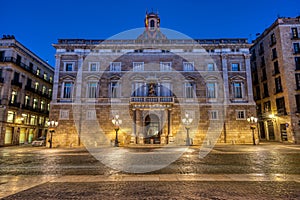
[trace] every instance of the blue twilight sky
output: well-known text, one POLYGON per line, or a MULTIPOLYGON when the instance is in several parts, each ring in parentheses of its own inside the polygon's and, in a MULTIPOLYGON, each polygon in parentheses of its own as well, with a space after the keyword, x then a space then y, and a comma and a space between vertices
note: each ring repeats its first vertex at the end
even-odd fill
POLYGON ((254 39, 256 33, 261 32, 273 23, 278 16, 291 17, 295 17, 300 15, 300 4, 299 0, 252 0, 248 1, 236 0, 211 0, 207 1, 197 0, 109 0, 51 0, 47 1, 33 0, 0 0, 1 9, 0 14, 1 19, 0 32, 1 36, 4 34, 15 35, 16 39, 43 59, 49 61, 49 64, 54 65, 54 57, 55 51, 51 44, 56 43, 58 38, 106 39, 116 34, 130 29, 143 27, 145 14, 146 9, 156 11, 158 10, 161 20, 161 27, 175 30, 183 33, 193 38, 229 38, 238 37, 254 39))

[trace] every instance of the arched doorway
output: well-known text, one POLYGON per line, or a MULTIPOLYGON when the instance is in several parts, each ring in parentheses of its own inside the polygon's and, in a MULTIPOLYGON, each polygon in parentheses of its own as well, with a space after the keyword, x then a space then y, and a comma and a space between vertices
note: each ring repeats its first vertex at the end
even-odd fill
POLYGON ((160 144, 160 133, 161 135, 160 128, 159 118, 157 115, 151 114, 146 116, 144 124, 145 126, 145 131, 144 135, 145 140, 145 144, 160 144))

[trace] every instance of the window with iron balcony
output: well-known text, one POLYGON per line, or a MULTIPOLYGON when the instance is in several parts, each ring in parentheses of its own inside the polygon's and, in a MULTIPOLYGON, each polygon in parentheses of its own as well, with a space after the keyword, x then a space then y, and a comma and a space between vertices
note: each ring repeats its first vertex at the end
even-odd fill
POLYGON ((274 33, 271 34, 270 46, 272 46, 276 44, 276 38, 274 33))
POLYGON ((292 34, 292 39, 298 39, 299 38, 298 34, 298 30, 295 26, 294 28, 291 28, 292 34))
POLYGON ((276 100, 277 114, 287 115, 285 114, 287 114, 285 106, 285 102, 284 97, 280 97, 282 98, 277 98, 276 100))
POLYGON ((300 52, 300 47, 299 43, 293 43, 294 50, 294 54, 299 54, 300 52))

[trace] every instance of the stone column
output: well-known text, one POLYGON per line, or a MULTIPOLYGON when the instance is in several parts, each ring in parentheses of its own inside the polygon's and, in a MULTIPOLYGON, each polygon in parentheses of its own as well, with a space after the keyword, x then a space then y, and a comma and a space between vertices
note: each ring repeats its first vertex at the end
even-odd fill
POLYGON ((252 80, 251 73, 250 56, 249 54, 244 54, 245 59, 246 73, 247 83, 247 87, 248 95, 247 93, 249 103, 253 103, 253 104, 255 103, 253 97, 252 80))
POLYGON ((57 98, 61 98, 57 96, 58 94, 58 90, 59 78, 60 62, 61 56, 56 54, 55 59, 56 59, 55 63, 54 78, 53 85, 52 98, 52 102, 55 103, 57 102, 57 98))
POLYGON ((168 138, 167 140, 169 144, 172 143, 174 143, 174 139, 172 133, 172 129, 171 124, 172 126, 171 122, 172 118, 171 117, 171 113, 172 109, 168 109, 168 117, 167 115, 168 121, 168 138))
POLYGON ((82 68, 83 60, 83 56, 80 56, 78 60, 78 70, 76 80, 76 86, 75 101, 76 103, 80 103, 81 102, 81 98, 82 82, 82 68))
POLYGON ((160 127, 159 125, 161 135, 160 136, 160 142, 161 144, 165 144, 166 142, 166 138, 165 127, 164 123, 165 119, 165 110, 161 110, 160 113, 160 127))
POLYGON ((138 144, 142 144, 144 143, 143 138, 144 138, 143 131, 143 112, 142 110, 138 110, 137 113, 136 120, 137 118, 137 123, 138 127, 137 130, 138 144))
POLYGON ((130 143, 132 144, 136 144, 137 142, 137 134, 136 129, 137 131, 136 122, 137 124, 136 118, 136 114, 137 110, 135 108, 131 110, 133 110, 133 134, 132 132, 130 143))
POLYGON ((224 86, 224 101, 225 105, 229 103, 229 98, 230 96, 229 91, 229 87, 228 72, 227 57, 228 56, 223 54, 221 55, 222 65, 223 76, 224 86))

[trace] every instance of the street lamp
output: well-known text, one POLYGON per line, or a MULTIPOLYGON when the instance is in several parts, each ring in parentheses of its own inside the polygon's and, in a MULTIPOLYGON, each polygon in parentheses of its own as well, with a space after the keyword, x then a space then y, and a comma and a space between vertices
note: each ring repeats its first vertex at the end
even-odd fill
POLYGON ((112 122, 115 126, 116 137, 115 138, 115 147, 118 147, 119 145, 118 136, 118 132, 120 128, 119 126, 122 124, 122 120, 120 118, 119 120, 119 115, 116 115, 112 120, 112 122))
POLYGON ((52 148, 52 141, 53 133, 55 132, 54 127, 55 129, 58 125, 58 122, 53 120, 52 121, 48 121, 47 124, 49 128, 53 128, 49 131, 50 133, 50 144, 49 148, 52 148))
POLYGON ((247 120, 250 124, 250 128, 252 131, 253 146, 254 145, 256 145, 255 140, 254 129, 255 131, 257 120, 258 122, 258 118, 252 116, 248 118, 247 119, 247 120))
POLYGON ((185 117, 183 119, 182 117, 182 122, 185 126, 185 128, 187 132, 186 142, 186 146, 190 146, 191 145, 189 135, 189 129, 190 129, 189 125, 192 123, 193 119, 194 118, 189 117, 188 113, 185 113, 185 117))

